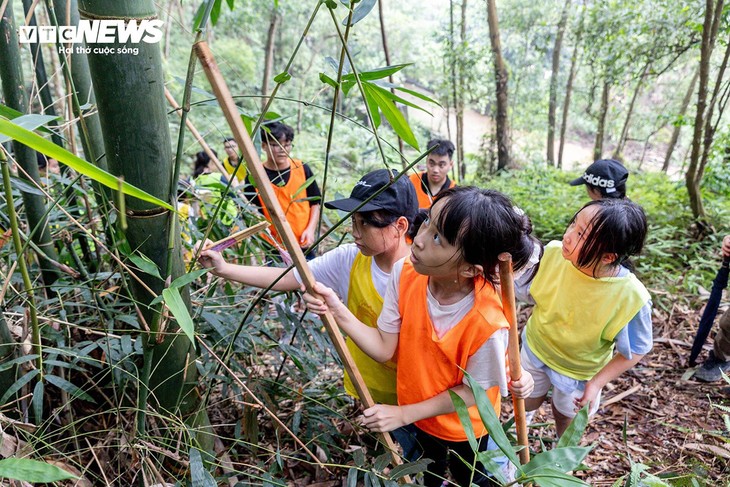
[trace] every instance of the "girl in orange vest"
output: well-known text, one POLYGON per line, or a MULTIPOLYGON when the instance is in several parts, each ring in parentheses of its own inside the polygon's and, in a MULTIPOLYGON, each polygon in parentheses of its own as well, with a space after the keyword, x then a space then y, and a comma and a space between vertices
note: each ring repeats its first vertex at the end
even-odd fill
MULTIPOLYGON (((413 237, 413 223, 418 211, 415 190, 405 176, 393 182, 394 173, 385 169, 369 172, 357 182, 349 198, 328 202, 324 206, 350 212, 388 184, 393 183, 353 214, 352 232, 354 243, 342 245, 311 261, 309 266, 316 279, 335 289, 358 319, 374 327, 381 310, 387 284, 393 264, 410 253, 409 239, 413 237)), ((301 279, 296 269, 282 276, 283 268, 244 266, 225 262, 220 252, 202 251, 199 259, 202 265, 212 269, 213 274, 251 286, 266 288, 278 280, 272 289, 278 291, 294 291, 301 287, 301 279)), ((379 403, 396 404, 396 367, 394 362, 379 363, 370 358, 348 339, 347 345, 360 372, 374 399, 379 403)), ((406 459, 416 453, 414 436, 404 428, 393 435, 403 448, 406 459)), ((357 393, 349 377, 345 374, 344 383, 346 392, 356 398, 357 393)))
MULTIPOLYGON (((504 316, 499 295, 496 291, 498 255, 506 251, 512 253, 516 269, 521 269, 530 258, 536 244, 527 231, 527 219, 514 209, 510 200, 499 192, 471 187, 454 187, 439 194, 413 242, 410 257, 394 265, 377 328, 367 327, 343 305, 332 290, 317 282, 315 289, 324 300, 305 295, 308 307, 319 315, 330 309, 341 328, 366 353, 376 360, 385 361, 397 356, 397 378, 398 406, 378 404, 364 411, 363 425, 377 432, 391 431, 412 423, 416 425, 416 436, 425 457, 432 459, 425 477, 425 486, 440 486, 448 466, 456 485, 492 485, 493 481, 480 463, 474 473, 468 465, 477 463, 450 397, 450 391, 459 395, 466 402, 474 431, 480 441, 480 452, 488 449, 488 434, 479 417, 472 391, 464 382, 464 369, 484 387, 498 415, 500 408, 500 396, 507 394, 506 352, 508 339, 508 324, 504 316)), ((521 379, 508 384, 515 396, 526 397, 532 392, 533 382, 529 373, 523 371, 521 379)))

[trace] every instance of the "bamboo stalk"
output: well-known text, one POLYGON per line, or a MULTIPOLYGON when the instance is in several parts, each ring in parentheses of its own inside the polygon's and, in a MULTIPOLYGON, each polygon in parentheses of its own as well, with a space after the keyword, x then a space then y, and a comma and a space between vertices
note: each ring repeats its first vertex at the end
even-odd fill
MULTIPOLYGON (((296 238, 276 197, 251 139, 242 122, 235 104, 211 51, 204 40, 195 44, 194 48, 235 139, 245 159, 249 173, 253 178, 264 202, 269 211, 273 223, 276 229, 293 260, 307 289, 311 293, 315 280, 296 238)), ((322 316, 322 320, 344 366, 351 378, 364 407, 371 407, 375 404, 351 355, 332 315, 329 312, 322 316)), ((383 442, 390 452, 396 465, 401 463, 394 442, 388 433, 382 433, 383 442)))
POLYGON ((210 244, 202 250, 214 250, 219 252, 234 245, 255 234, 266 229, 271 224, 267 221, 262 221, 253 226, 247 228, 234 233, 224 238, 210 244))
MULTIPOLYGON (((512 260, 511 254, 505 252, 499 255, 499 263, 500 283, 502 298, 502 303, 504 314, 510 326, 509 332, 508 358, 511 378, 515 382, 521 378, 521 369, 519 345, 519 337, 517 327, 512 260)), ((519 399, 512 395, 518 444, 525 447, 519 452, 521 464, 527 464, 530 460, 524 399, 519 399)))

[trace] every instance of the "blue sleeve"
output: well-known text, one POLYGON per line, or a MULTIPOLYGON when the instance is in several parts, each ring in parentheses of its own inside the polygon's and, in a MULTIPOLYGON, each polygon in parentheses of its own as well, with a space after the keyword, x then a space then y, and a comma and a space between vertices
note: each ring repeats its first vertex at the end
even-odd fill
POLYGON ((615 341, 618 352, 629 360, 634 353, 642 355, 648 353, 653 348, 652 309, 652 302, 648 301, 620 332, 616 337, 615 341))

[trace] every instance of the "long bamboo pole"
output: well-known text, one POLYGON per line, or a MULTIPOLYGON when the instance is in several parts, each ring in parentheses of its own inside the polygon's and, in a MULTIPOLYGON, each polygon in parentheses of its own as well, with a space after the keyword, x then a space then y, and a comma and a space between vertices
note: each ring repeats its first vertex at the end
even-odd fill
MULTIPOLYGON (((509 332, 508 356, 511 379, 515 381, 521 378, 521 369, 519 345, 519 337, 517 327, 513 272, 512 267, 512 256, 508 253, 501 253, 499 257, 499 269, 503 311, 510 326, 509 332)), ((518 443, 524 447, 519 453, 521 464, 527 464, 530 460, 524 399, 518 399, 513 394, 513 404, 518 443)))
MULTIPOLYGON (((304 255, 277 199, 251 139, 243 124, 237 108, 210 49, 205 41, 195 43, 194 48, 230 128, 246 162, 249 173, 253 178, 264 202, 269 211, 273 223, 300 274, 308 292, 312 292, 315 279, 308 266, 304 255)), ((352 380, 360 399, 366 408, 372 407, 375 403, 349 351, 332 315, 329 312, 322 316, 322 320, 341 360, 352 380)), ((394 442, 388 433, 382 433, 382 441, 391 453, 395 464, 401 464, 394 442)))

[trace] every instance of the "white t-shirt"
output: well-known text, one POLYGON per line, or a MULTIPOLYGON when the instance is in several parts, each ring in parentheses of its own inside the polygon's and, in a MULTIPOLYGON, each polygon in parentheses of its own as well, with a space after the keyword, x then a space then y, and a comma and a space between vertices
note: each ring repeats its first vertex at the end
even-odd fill
MULTIPOLYGON (((498 384, 502 396, 507 396, 506 355, 509 334, 505 327, 495 332, 468 360, 466 370, 485 390, 498 384)), ((459 323, 474 305, 474 291, 456 303, 448 305, 442 305, 434 298, 429 290, 427 294, 427 302, 428 312, 436 333, 439 338, 459 323)), ((402 321, 399 308, 399 298, 400 280, 404 259, 400 259, 394 265, 385 295, 383 307, 378 322, 378 327, 383 331, 389 333, 399 333, 402 321)), ((464 384, 468 384, 465 376, 464 384)), ((398 360, 404 360, 403 356, 398 360)))
MULTIPOLYGON (((339 246, 314 259, 308 263, 315 280, 334 290, 343 302, 347 305, 351 270, 355 259, 359 251, 356 245, 351 243, 339 246)), ((372 258, 371 269, 371 277, 375 288, 381 297, 385 295, 387 285, 390 274, 383 271, 376 264, 372 258)), ((294 269, 294 276, 301 285, 302 280, 298 270, 294 269)))

